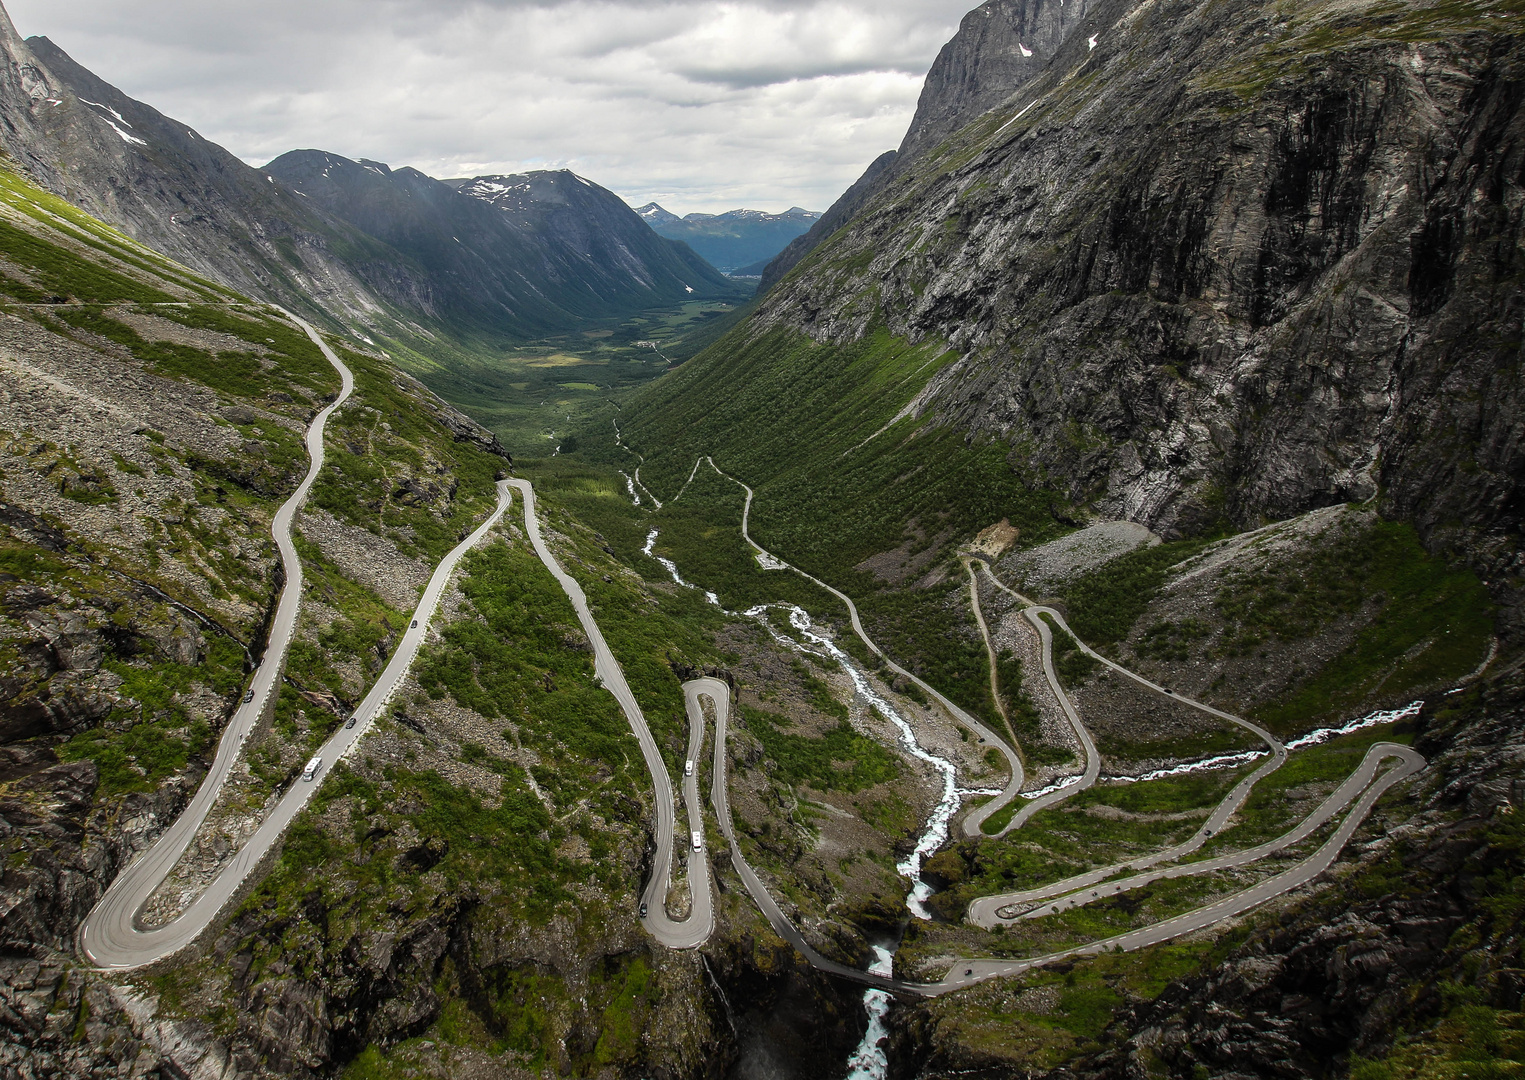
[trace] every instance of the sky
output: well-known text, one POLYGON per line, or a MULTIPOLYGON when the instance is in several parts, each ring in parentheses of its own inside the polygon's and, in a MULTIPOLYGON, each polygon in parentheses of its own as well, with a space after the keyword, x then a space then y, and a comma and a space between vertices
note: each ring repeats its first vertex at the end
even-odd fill
POLYGON ((570 167, 637 205, 656 200, 675 213, 716 212, 743 207, 777 212, 794 205, 822 211, 883 151, 897 147, 913 114, 924 74, 974 0, 738 0, 734 2, 602 0, 4 0, 23 36, 45 35, 95 74, 258 166, 291 149, 319 149, 416 168, 440 178, 570 167))

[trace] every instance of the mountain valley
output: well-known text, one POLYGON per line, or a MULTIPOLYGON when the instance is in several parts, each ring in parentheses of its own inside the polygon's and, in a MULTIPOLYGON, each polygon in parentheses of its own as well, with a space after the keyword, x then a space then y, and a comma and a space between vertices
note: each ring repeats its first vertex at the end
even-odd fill
POLYGON ((664 237, 685 242, 717 268, 736 277, 760 276, 762 269, 792 241, 809 230, 822 215, 795 206, 780 214, 743 209, 717 214, 692 213, 680 217, 667 211, 655 202, 636 208, 636 212, 655 231, 664 237))
POLYGON ((256 170, 0 21, 0 845, 0 1076, 523 1078, 1349 1077, 1360 1080, 1516 1075, 1525 1025, 1521 477, 1522 6, 1513 1, 986 0, 938 55, 907 135, 824 214, 669 216, 563 170, 449 179, 316 150, 294 150, 256 170))

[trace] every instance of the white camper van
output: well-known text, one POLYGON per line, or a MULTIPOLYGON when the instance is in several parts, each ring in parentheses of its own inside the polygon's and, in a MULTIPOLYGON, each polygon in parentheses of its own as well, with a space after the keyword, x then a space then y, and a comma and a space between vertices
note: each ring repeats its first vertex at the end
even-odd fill
POLYGON ((312 781, 322 766, 323 761, 321 756, 315 756, 305 765, 302 775, 302 780, 308 782, 312 781))

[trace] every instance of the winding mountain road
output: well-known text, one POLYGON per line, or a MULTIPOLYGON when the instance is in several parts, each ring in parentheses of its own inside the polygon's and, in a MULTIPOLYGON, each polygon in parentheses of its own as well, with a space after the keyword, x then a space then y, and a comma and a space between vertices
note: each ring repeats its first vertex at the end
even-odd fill
MULTIPOLYGON (((688 681, 683 687, 691 723, 702 723, 704 697, 712 701, 716 717, 711 802, 730 849, 732 865, 769 925, 817 969, 854 982, 900 994, 934 997, 999 977, 1006 977, 1075 956, 1146 947, 1200 930, 1242 913, 1310 882, 1328 868, 1385 791, 1423 769, 1426 760, 1407 746, 1382 742, 1371 747, 1360 765, 1314 813, 1285 835, 1258 847, 1155 874, 1149 880, 1198 874, 1249 864, 1305 838, 1350 805, 1351 809, 1332 836, 1317 851, 1282 873, 1201 908, 1137 930, 1036 957, 1016 960, 970 959, 956 961, 942 981, 922 983, 881 976, 826 959, 813 948, 783 912, 740 849, 729 809, 726 742, 730 712, 730 689, 717 678, 688 681), (1396 758, 1396 766, 1380 773, 1382 762, 1396 758)), ((1125 888, 1135 888, 1148 882, 1118 883, 1125 888)), ((1077 898, 1069 908, 1096 898, 1077 898)), ((1116 895, 1110 884, 1100 895, 1116 895)))
MULTIPOLYGON (((1213 811, 1197 833, 1180 844, 1157 853, 1078 876, 1087 880, 1077 887, 1107 878, 1124 869, 1141 869, 1191 853, 1221 829, 1246 800, 1259 781, 1282 766, 1287 758, 1287 748, 1267 730, 1246 720, 1170 690, 1096 652, 1075 635, 1060 612, 1027 599, 1001 582, 983 560, 979 560, 992 583, 1025 605, 1023 614, 1040 634, 1045 676, 1087 752, 1087 767, 1079 782, 1043 797, 1026 806, 995 836, 1002 836, 1026 822, 1034 813, 1093 785, 1099 770, 1099 755, 1090 736, 1058 680, 1052 664, 1052 635, 1042 616, 1046 616, 1070 635, 1082 653, 1148 690, 1246 730, 1265 743, 1271 756, 1259 767, 1235 786, 1213 811)), ((1017 893, 978 900, 980 918, 1001 921, 994 914, 996 908, 1030 898, 1017 893)))
MULTIPOLYGON (((1367 784, 1378 762, 1388 757, 1397 757, 1422 767, 1424 760, 1402 744, 1380 743, 1370 748, 1362 764, 1309 815, 1285 834, 1256 847, 1230 852, 1214 858, 1170 867, 1111 881, 1093 872, 1083 876, 1086 880, 1070 879, 1017 895, 1020 899, 1001 897, 981 898, 985 901, 1006 899, 1009 905, 1058 897, 1052 904, 1040 903, 1030 911, 993 920, 1010 924, 1025 919, 1039 918, 1084 905, 1096 900, 1146 886, 1156 881, 1197 875, 1247 866, 1304 840, 1343 810, 1367 784)), ((1184 844, 1147 859, 1137 860, 1134 866, 1147 866, 1179 858, 1191 850, 1184 844)), ((974 916, 972 904, 970 919, 981 925, 974 916)))
POLYGON ((935 985, 939 993, 972 985, 989 978, 1008 976, 1073 956, 1139 949, 1171 940, 1248 911, 1276 897, 1310 882, 1332 865, 1347 842, 1387 790, 1414 775, 1426 765, 1425 758, 1404 745, 1387 743, 1374 745, 1340 791, 1360 790, 1360 796, 1332 836, 1314 853, 1285 871, 1214 903, 1143 928, 1037 958, 1013 961, 988 959, 958 962, 944 979, 935 985), (1378 775, 1378 766, 1387 758, 1398 758, 1398 765, 1378 775))
MULTIPOLYGON (((535 508, 534 490, 528 481, 513 478, 505 482, 520 493, 524 506, 525 528, 535 552, 569 598, 594 651, 596 678, 616 698, 639 745, 653 783, 656 815, 652 875, 641 897, 648 910, 642 921, 645 928, 658 942, 673 948, 696 948, 708 939, 714 928, 712 889, 706 852, 690 853, 688 872, 692 908, 687 920, 675 921, 666 912, 666 900, 670 887, 676 813, 670 776, 644 715, 588 606, 585 592, 574 578, 567 574, 544 541, 535 508)), ((696 776, 690 776, 685 784, 692 827, 702 832, 703 826, 698 802, 696 776)), ((695 757, 702 742, 702 712, 696 724, 691 711, 690 755, 695 757)))
MULTIPOLYGON (((161 960, 192 943, 236 894, 321 784, 296 780, 250 838, 207 887, 177 918, 158 928, 143 928, 139 916, 145 903, 172 870, 207 817, 250 734, 274 702, 285 657, 296 629, 304 574, 290 534, 294 520, 324 464, 323 439, 327 421, 353 392, 353 375, 308 323, 282 312, 305 331, 341 375, 341 395, 314 418, 306 437, 311 467, 299 488, 275 514, 271 528, 282 558, 286 579, 272 624, 266 654, 252 681, 253 700, 239 705, 224 732, 211 767, 188 807, 154 844, 123 869, 78 929, 79 952, 98 968, 130 969, 161 960)), ((325 773, 354 748, 405 677, 427 632, 427 625, 460 558, 485 537, 512 503, 507 482, 499 482, 496 511, 438 564, 386 668, 353 714, 359 720, 354 728, 340 727, 318 752, 325 773)))
POLYGON ((106 968, 133 967, 152 962, 190 944, 236 889, 238 882, 224 882, 226 871, 189 910, 168 925, 151 931, 139 930, 135 920, 144 903, 177 863, 212 808, 247 739, 275 700, 286 653, 295 631, 303 584, 302 568, 290 535, 293 522, 324 465, 324 434, 329 417, 353 394, 353 375, 308 323, 282 312, 309 335, 341 377, 341 391, 335 400, 317 414, 305 434, 310 468, 294 494, 275 512, 271 529, 281 557, 285 581, 271 625, 266 652, 251 681, 252 700, 238 704, 224 731, 211 767, 188 806, 156 842, 119 873, 78 931, 80 950, 89 961, 106 968))
POLYGON ((1016 798, 1025 782, 1025 774, 1020 757, 1006 741, 922 679, 897 664, 867 635, 853 600, 844 593, 766 550, 749 535, 749 518, 754 492, 748 485, 719 469, 708 455, 705 459, 716 473, 741 487, 746 494, 741 527, 743 538, 765 565, 771 563, 789 569, 834 596, 846 606, 853 632, 890 670, 916 685, 943 708, 953 720, 975 733, 980 744, 995 747, 1006 759, 1010 772, 1009 780, 1000 793, 967 813, 963 825, 966 835, 977 836, 984 821, 1016 798))
MULTIPOLYGON (((1073 956, 1145 947, 1211 926, 1311 881, 1328 868, 1385 791, 1423 769, 1426 760, 1407 746, 1383 742, 1372 747, 1356 770, 1312 813, 1282 836, 1250 849, 1109 882, 1101 889, 1088 888, 1125 869, 1141 870, 1189 855, 1222 829, 1260 780, 1286 762, 1287 748, 1266 730, 1243 719, 1175 693, 1100 655, 1074 635, 1060 611, 1032 602, 999 581, 985 562, 984 570, 994 584, 1024 604, 1023 614, 1039 633, 1045 674, 1085 750, 1088 765, 1079 783, 1037 799, 1017 813, 1001 834, 1019 826, 1036 812, 1094 784, 1099 774, 1100 754, 1058 680, 1053 665, 1053 624, 1069 634, 1085 654, 1152 691, 1252 732, 1270 747, 1271 757, 1230 791, 1191 839, 1157 853, 1022 892, 980 898, 971 905, 970 920, 984 927, 1052 914, 1160 880, 1246 866, 1304 840, 1349 806, 1345 819, 1317 851, 1281 873, 1216 902, 1153 925, 1063 951, 1023 960, 960 960, 937 983, 917 983, 885 977, 828 960, 813 949, 783 913, 740 849, 730 815, 725 747, 729 718, 729 689, 717 679, 696 680, 683 684, 691 728, 703 723, 702 698, 713 701, 717 727, 713 758, 712 801, 736 871, 769 924, 816 968, 858 983, 897 993, 935 996, 997 977, 1009 976, 1073 956), (1012 906, 1055 898, 1060 901, 1017 913, 1012 906), (1397 766, 1381 773, 1382 762, 1396 758, 1397 766)), ((986 806, 987 813, 966 820, 966 832, 972 832, 1021 788, 1021 764, 1005 744, 926 684, 890 661, 865 633, 851 598, 766 551, 749 536, 749 516, 754 494, 749 486, 730 476, 747 493, 742 522, 742 535, 764 564, 791 568, 845 603, 855 632, 891 669, 916 682, 950 711, 1004 750, 1012 764, 1014 785, 986 806)), ((975 595, 975 609, 988 648, 991 640, 975 595)), ((719 475, 728 476, 708 457, 704 458, 719 475)))

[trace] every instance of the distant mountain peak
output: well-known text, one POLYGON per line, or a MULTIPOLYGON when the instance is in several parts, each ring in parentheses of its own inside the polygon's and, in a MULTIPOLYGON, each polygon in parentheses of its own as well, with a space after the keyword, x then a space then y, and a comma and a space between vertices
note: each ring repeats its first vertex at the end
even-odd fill
POLYGON ((643 206, 636 208, 635 212, 650 225, 654 227, 659 223, 679 222, 683 219, 667 210, 655 202, 649 202, 643 206))
POLYGON ((685 242, 708 261, 727 273, 770 259, 811 226, 821 215, 795 206, 781 214, 749 209, 737 209, 718 214, 695 212, 679 217, 653 201, 634 210, 654 231, 667 238, 685 242))

